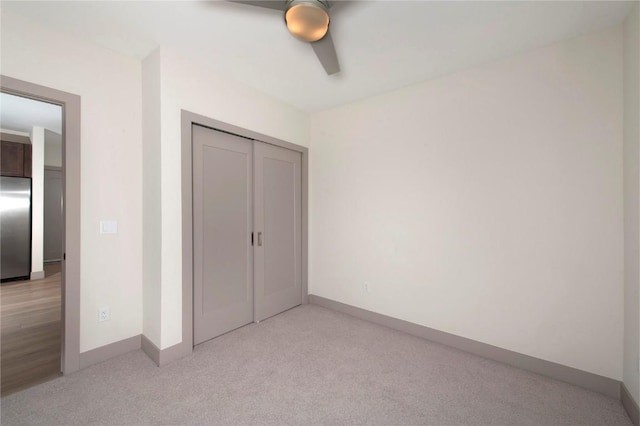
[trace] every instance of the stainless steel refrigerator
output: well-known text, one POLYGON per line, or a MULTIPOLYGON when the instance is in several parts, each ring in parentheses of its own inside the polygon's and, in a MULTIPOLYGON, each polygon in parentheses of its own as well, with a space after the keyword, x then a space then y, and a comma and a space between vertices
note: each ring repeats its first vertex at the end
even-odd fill
POLYGON ((0 273, 2 281, 14 279, 29 278, 31 261, 31 178, 1 176, 0 181, 0 245, 1 268, 0 273))

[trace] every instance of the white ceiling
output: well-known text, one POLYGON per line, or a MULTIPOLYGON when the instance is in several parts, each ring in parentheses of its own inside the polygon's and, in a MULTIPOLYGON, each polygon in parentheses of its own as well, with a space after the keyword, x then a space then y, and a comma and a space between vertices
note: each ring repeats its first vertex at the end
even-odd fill
POLYGON ((140 59, 160 45, 178 50, 193 61, 302 109, 310 111, 342 104, 421 81, 431 79, 579 35, 600 30, 620 23, 630 11, 633 2, 603 1, 449 1, 376 1, 336 2, 332 9, 331 30, 342 72, 333 76, 326 75, 309 45, 295 39, 287 33, 281 14, 277 11, 220 1, 152 1, 132 2, 108 1, 68 2, 2 1, 1 7, 76 36, 140 59))
POLYGON ((0 128, 4 130, 10 130, 15 132, 30 133, 33 126, 40 126, 60 134, 62 133, 62 110, 60 106, 4 93, 0 93, 0 128))

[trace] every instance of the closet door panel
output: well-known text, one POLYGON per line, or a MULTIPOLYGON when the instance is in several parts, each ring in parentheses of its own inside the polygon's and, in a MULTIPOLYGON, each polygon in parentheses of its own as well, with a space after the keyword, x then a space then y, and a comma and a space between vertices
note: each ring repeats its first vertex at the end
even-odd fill
POLYGON ((194 343, 197 344, 247 324, 253 321, 253 286, 251 234, 253 217, 252 182, 252 141, 199 126, 193 126, 193 161, 194 179, 193 183, 194 223, 194 343))
POLYGON ((277 314, 300 304, 302 299, 301 285, 301 153, 262 143, 256 143, 254 149, 254 177, 255 231, 261 234, 255 247, 255 312, 256 320, 261 320, 277 314))
POLYGON ((264 263, 269 266, 264 268, 264 294, 269 295, 286 289, 296 284, 296 270, 294 266, 296 261, 295 242, 296 234, 294 226, 295 222, 295 216, 296 190, 294 177, 295 169, 295 164, 270 158, 264 158, 263 162, 264 180, 264 226, 265 233, 269 236, 268 246, 265 246, 264 263))

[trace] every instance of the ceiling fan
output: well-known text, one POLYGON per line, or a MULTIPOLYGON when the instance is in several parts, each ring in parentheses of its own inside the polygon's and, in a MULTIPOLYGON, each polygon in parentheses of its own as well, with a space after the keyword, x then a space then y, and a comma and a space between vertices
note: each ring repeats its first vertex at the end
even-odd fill
POLYGON ((340 68, 329 29, 330 16, 329 11, 332 5, 328 0, 255 0, 251 1, 239 0, 228 0, 234 3, 238 3, 266 8, 280 11, 284 13, 285 22, 290 33, 297 38, 310 44, 328 75, 332 75, 339 72, 340 68))

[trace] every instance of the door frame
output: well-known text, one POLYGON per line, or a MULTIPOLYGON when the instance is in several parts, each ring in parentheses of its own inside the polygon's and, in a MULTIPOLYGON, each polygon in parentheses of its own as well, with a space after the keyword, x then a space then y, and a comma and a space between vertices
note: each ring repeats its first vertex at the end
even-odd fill
POLYGON ((182 345, 184 354, 192 353, 193 347, 193 218, 192 125, 198 125, 219 131, 284 148, 301 153, 302 160, 301 165, 301 285, 301 304, 308 304, 308 158, 309 152, 308 148, 224 122, 210 118, 185 110, 181 110, 181 152, 182 172, 181 176, 182 188, 182 345))
POLYGON ((0 74, 0 91, 6 93, 61 106, 62 112, 63 210, 63 255, 61 281, 62 301, 61 312, 61 370, 63 374, 69 374, 80 369, 80 288, 81 218, 81 98, 77 95, 43 86, 6 76, 0 74))

